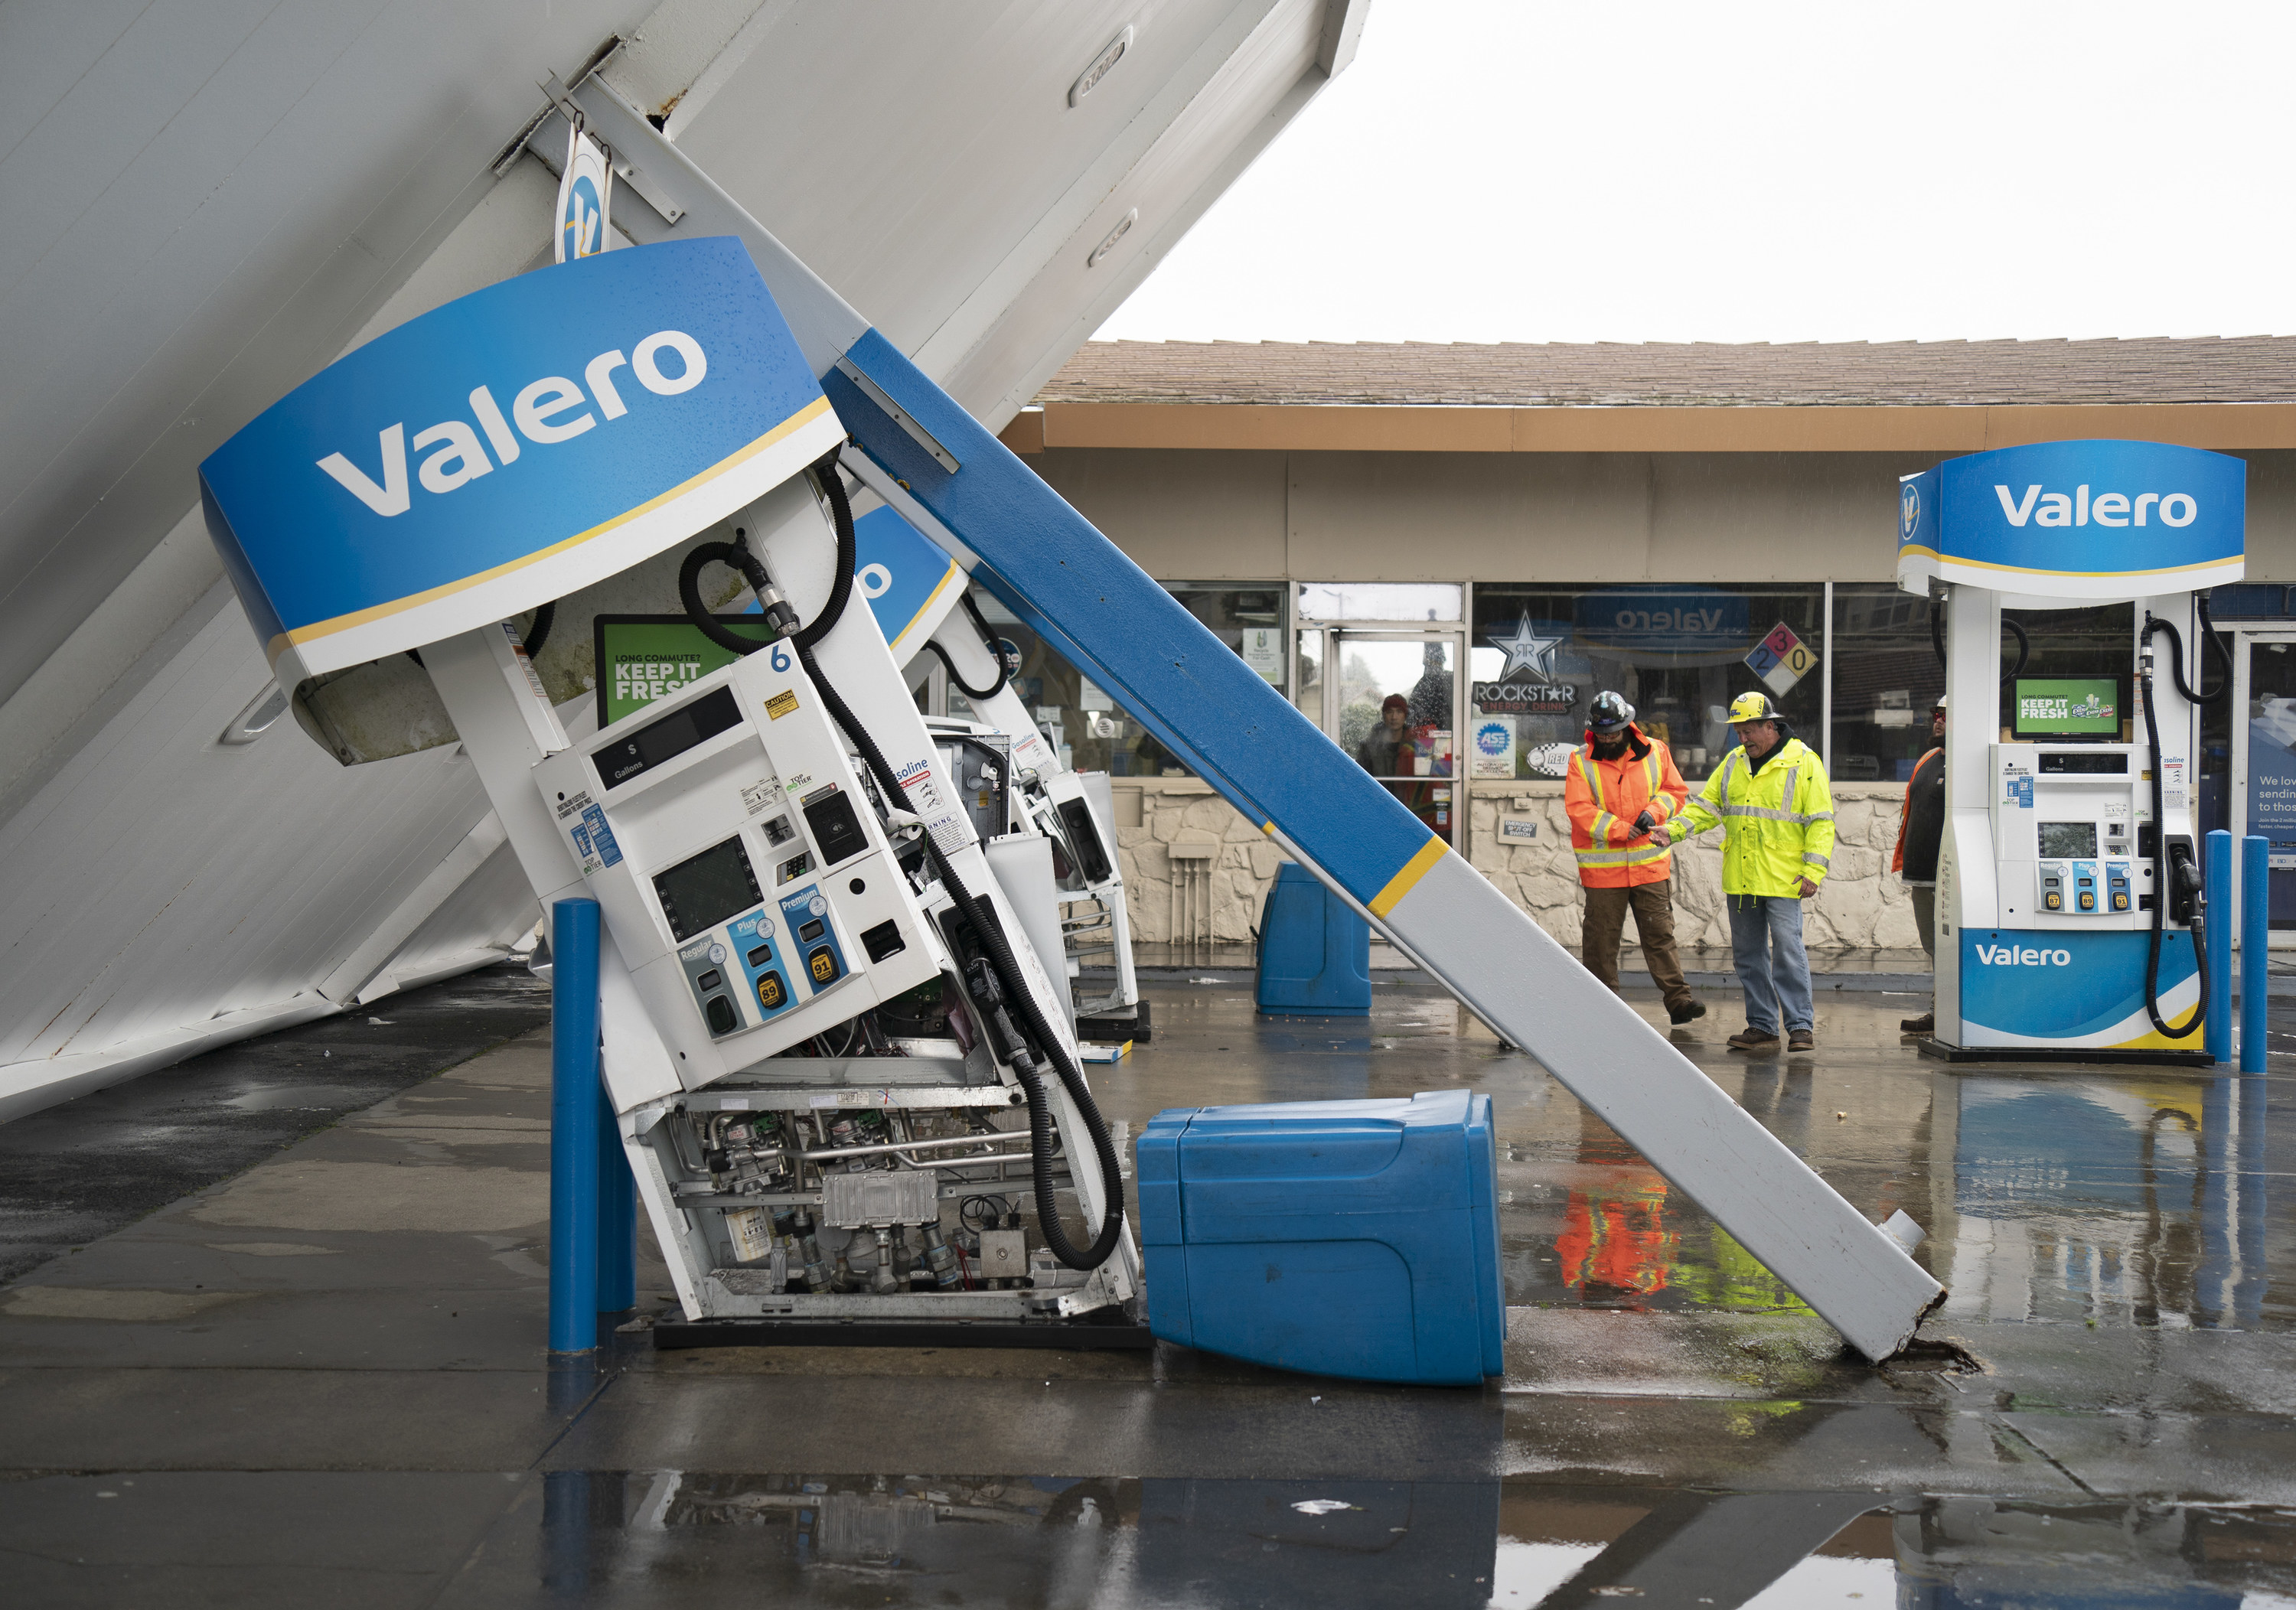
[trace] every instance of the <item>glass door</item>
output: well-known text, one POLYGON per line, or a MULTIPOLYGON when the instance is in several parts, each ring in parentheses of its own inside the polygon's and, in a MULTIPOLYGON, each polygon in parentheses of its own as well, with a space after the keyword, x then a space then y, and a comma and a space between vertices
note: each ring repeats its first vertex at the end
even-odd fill
POLYGON ((2235 839, 2246 834, 2262 835, 2269 841, 2269 926, 2274 931, 2274 944, 2296 946, 2296 631, 2283 630, 2234 632, 2233 699, 2237 720, 2232 725, 2232 781, 2229 825, 2235 839))
MULTIPOLYGON (((1459 819, 1465 806, 1464 775, 1455 761, 1455 740, 1460 720, 1458 669, 1464 646, 1460 631, 1398 631, 1333 628, 1312 634, 1319 638, 1322 729, 1433 832, 1456 847, 1460 841, 1459 819)), ((1303 633, 1302 653, 1310 651, 1303 633)))

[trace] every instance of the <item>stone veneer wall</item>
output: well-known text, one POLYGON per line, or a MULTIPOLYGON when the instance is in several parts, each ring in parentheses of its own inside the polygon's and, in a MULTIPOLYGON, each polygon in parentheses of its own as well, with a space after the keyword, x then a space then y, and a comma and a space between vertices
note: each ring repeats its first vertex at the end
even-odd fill
MULTIPOLYGON (((1217 846, 1210 868, 1214 940, 1248 941, 1283 854, 1205 784, 1190 780, 1114 780, 1120 858, 1136 941, 1158 942, 1172 938, 1172 843, 1217 846)), ((1568 947, 1579 943, 1581 908, 1560 783, 1476 784, 1472 790, 1466 852, 1473 864, 1568 947), (1502 816, 1537 820, 1536 841, 1501 843, 1497 828, 1502 816)), ((1811 947, 1826 949, 1918 948, 1906 887, 1888 870, 1903 793, 1898 786, 1836 783, 1837 840, 1830 876, 1806 913, 1806 941, 1811 947)), ((1730 941, 1720 887, 1719 830, 1676 848, 1673 881, 1678 944, 1726 948, 1730 941)))

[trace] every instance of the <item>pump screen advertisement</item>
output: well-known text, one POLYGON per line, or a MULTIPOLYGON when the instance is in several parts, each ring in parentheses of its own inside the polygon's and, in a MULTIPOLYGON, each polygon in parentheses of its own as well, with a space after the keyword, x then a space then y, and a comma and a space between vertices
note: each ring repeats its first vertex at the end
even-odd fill
POLYGON ((2118 678, 2019 678, 2013 688, 2013 731, 2020 740, 2061 737, 2085 737, 2117 740, 2121 734, 2122 715, 2119 707, 2118 678))

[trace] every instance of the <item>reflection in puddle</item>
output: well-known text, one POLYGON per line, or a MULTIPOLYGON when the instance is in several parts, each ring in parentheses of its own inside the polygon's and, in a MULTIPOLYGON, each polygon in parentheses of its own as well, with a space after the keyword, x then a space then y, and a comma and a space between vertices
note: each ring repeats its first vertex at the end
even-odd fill
POLYGON ((2257 1607, 2296 1590, 2296 1511, 2140 1504, 2044 1505, 1967 1498, 1802 1492, 1708 1493, 1560 1486, 1523 1480, 1432 1483, 576 1472, 546 1477, 540 1583, 554 1597, 598 1594, 636 1604, 739 1586, 743 1601, 799 1606, 1218 1606, 1256 1605, 1583 1606, 1624 1600, 1655 1606, 2132 1604, 2257 1607))
POLYGON ((2266 1080, 2081 1074, 2039 1077, 1964 1075, 1952 1090, 1954 1183, 1931 1230, 1949 1259, 1948 1315, 1962 1318, 2201 1327, 2253 1326, 2265 1312, 2266 1080))
MULTIPOLYGON (((1857 1098, 1839 1078, 1816 1099, 1826 1074, 1766 1067, 1741 1070, 1740 1102, 1876 1221, 1902 1205, 1929 1233, 1917 1255, 1949 1289, 1946 1320, 2241 1328, 2296 1318, 2267 1279, 2268 1079, 2067 1067, 2040 1071, 1931 1071, 1919 1084, 1857 1098)), ((1643 1309, 1807 1312, 1791 1292, 1595 1117, 1566 1102, 1550 1113, 1523 1107, 1506 1116, 1502 1182, 1518 1210, 1505 1225, 1509 1302, 1643 1309)))

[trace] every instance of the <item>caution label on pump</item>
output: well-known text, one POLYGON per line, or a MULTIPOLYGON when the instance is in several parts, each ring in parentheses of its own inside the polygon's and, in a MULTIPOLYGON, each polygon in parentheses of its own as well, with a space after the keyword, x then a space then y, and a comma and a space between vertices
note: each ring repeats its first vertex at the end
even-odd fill
POLYGON ((949 810, 927 819, 925 826, 933 841, 944 854, 952 854, 964 847, 970 840, 966 819, 960 811, 949 810))
POLYGON ((777 720, 795 712, 799 707, 799 702, 793 691, 783 690, 768 697, 766 702, 766 708, 770 719, 777 720))

